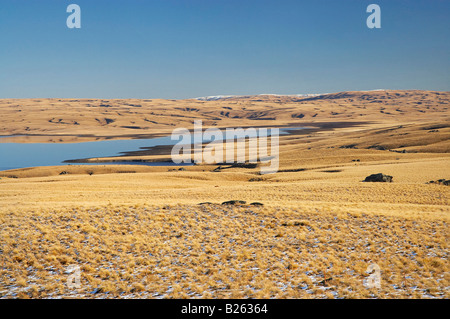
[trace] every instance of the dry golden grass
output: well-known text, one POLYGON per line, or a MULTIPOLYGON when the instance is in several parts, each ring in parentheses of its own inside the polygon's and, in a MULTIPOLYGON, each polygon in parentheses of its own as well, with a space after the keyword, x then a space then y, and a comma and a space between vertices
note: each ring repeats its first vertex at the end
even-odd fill
MULTIPOLYGON (((436 154, 433 160, 423 158, 424 154, 401 154, 410 157, 393 163, 387 160, 339 164, 337 173, 324 172, 324 161, 305 171, 280 173, 258 177, 256 170, 236 169, 220 172, 203 172, 206 166, 190 167, 183 171, 167 172, 168 168, 152 167, 149 172, 122 173, 100 172, 89 175, 75 167, 71 174, 58 176, 6 178, 0 180, 1 207, 0 256, 2 265, 0 295, 5 298, 48 298, 59 297, 106 298, 448 298, 449 271, 448 254, 449 188, 441 185, 425 184, 429 180, 441 175, 449 165, 448 157, 436 154), (382 269, 382 288, 367 289, 362 285, 368 274, 364 272, 371 263, 377 263, 382 269), (81 266, 81 289, 68 289, 66 268, 73 264, 81 266), (361 183, 364 176, 376 171, 394 174, 394 183, 361 183), (248 206, 238 207, 218 205, 223 201, 232 199, 263 202, 265 207, 248 206), (217 203, 212 205, 196 205, 206 201, 217 203)), ((333 159, 338 151, 345 153, 355 150, 330 150, 333 159)), ((92 169, 121 169, 113 167, 92 167, 92 169)), ((62 168, 45 168, 55 173, 62 168)), ((38 168, 21 173, 38 172, 38 168)))
MULTIPOLYGON (((260 169, 230 168, 214 173, 215 165, 198 165, 175 171, 170 167, 121 166, 117 165, 39 167, 0 172, 0 298, 51 298, 68 297, 91 298, 449 298, 448 232, 450 191, 447 186, 427 183, 431 180, 450 179, 448 92, 388 91, 384 92, 349 92, 298 101, 291 97, 252 97, 209 102, 190 100, 181 101, 145 100, 0 100, 0 132, 6 134, 36 134, 40 136, 17 137, 1 141, 74 141, 170 133, 175 126, 191 127, 193 119, 204 119, 206 126, 293 126, 305 123, 362 121, 360 126, 342 125, 332 130, 323 129, 280 138, 280 168, 277 174, 259 175, 260 169), (381 268, 381 288, 366 288, 362 283, 368 278, 367 267, 374 262, 381 268), (66 283, 69 265, 79 265, 81 273, 81 289, 69 289, 66 283), (365 176, 380 172, 394 176, 394 183, 363 183, 365 176), (264 203, 262 207, 249 205, 231 206, 219 205, 228 199, 264 203), (210 201, 212 205, 197 205, 210 201)), ((138 158, 157 160, 168 155, 151 153, 138 158)))
POLYGON ((352 214, 339 211, 280 207, 262 208, 251 206, 232 207, 218 205, 110 206, 53 210, 38 209, 24 213, 1 213, 0 218, 2 223, 0 264, 2 264, 0 293, 5 298, 23 297, 40 298, 64 297, 103 298, 371 298, 448 298, 449 269, 447 245, 448 239, 448 221, 409 218, 362 213, 352 214), (381 288, 366 289, 363 285, 367 268, 373 262, 381 267, 381 288), (67 267, 74 264, 81 268, 81 288, 72 290, 67 287, 67 267))
POLYGON ((312 205, 323 203, 348 208, 353 206, 379 212, 385 210, 403 213, 428 211, 428 206, 435 212, 442 208, 446 213, 449 202, 449 187, 425 183, 446 177, 450 161, 448 154, 399 154, 386 151, 330 149, 298 153, 280 154, 281 162, 280 170, 277 174, 259 175, 260 169, 231 168, 217 172, 212 172, 217 165, 201 165, 186 167, 184 171, 172 171, 171 167, 122 166, 118 165, 43 167, 5 171, 0 174, 0 197, 3 209, 54 208, 75 205, 168 204, 196 204, 200 202, 222 202, 231 198, 249 201, 262 201, 267 205, 285 206, 312 205), (367 175, 380 172, 394 176, 394 183, 361 183, 367 175), (352 162, 353 158, 358 158, 361 162, 352 162), (62 171, 67 171, 67 175, 58 175, 62 171), (412 206, 407 211, 404 206, 412 206))

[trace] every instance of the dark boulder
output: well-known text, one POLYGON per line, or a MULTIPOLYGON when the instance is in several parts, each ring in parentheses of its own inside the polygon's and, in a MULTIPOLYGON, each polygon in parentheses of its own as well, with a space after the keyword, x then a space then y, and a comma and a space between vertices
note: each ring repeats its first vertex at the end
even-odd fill
POLYGON ((339 147, 342 149, 354 149, 358 148, 356 146, 356 144, 349 144, 347 145, 343 145, 339 147))
POLYGON ((431 181, 427 183, 429 184, 437 184, 441 185, 450 186, 450 180, 442 179, 440 179, 436 181, 431 181))
POLYGON ((229 200, 231 201, 226 201, 221 204, 223 205, 242 205, 246 204, 246 202, 241 200, 229 200))
POLYGON ((373 174, 365 178, 364 182, 389 182, 389 183, 393 181, 393 177, 391 176, 380 173, 376 174, 373 174))

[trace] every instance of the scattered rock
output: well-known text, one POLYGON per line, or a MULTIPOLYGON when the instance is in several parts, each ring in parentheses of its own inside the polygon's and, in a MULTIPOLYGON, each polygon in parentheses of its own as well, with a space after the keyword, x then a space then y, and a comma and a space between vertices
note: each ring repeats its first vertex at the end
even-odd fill
MULTIPOLYGON (((389 150, 390 152, 403 153, 407 153, 405 149, 401 150, 389 150)), ((400 146, 403 147, 405 146, 400 146)))
POLYGON ((256 178, 251 178, 247 181, 250 182, 254 182, 265 181, 265 179, 260 177, 254 177, 256 178))
POLYGON ((179 168, 178 171, 185 171, 187 169, 183 168, 179 168))
POLYGON ((281 224, 281 225, 286 227, 289 226, 305 226, 310 225, 306 222, 302 221, 298 221, 294 220, 295 221, 289 221, 281 224))
POLYGON ((69 173, 67 171, 63 171, 58 174, 60 175, 65 175, 69 173))
POLYGON ((380 173, 376 174, 373 174, 365 178, 364 182, 392 182, 393 178, 392 176, 387 175, 380 173))
POLYGON ((199 205, 214 205, 214 203, 208 202, 203 202, 201 203, 197 204, 199 205))
POLYGON ((241 200, 229 200, 231 201, 226 201, 221 204, 223 205, 242 205, 246 204, 246 202, 241 200))
POLYGON ((353 159, 352 162, 360 162, 360 159, 353 159))
POLYGON ((356 144, 351 144, 347 145, 343 145, 339 147, 342 149, 354 149, 358 148, 356 146, 356 144))
POLYGON ((428 182, 428 184, 437 184, 441 185, 450 186, 450 180, 442 179, 438 179, 440 180, 432 181, 428 182))
POLYGON ((257 206, 264 206, 264 204, 259 202, 253 202, 251 203, 250 204, 250 205, 257 206))

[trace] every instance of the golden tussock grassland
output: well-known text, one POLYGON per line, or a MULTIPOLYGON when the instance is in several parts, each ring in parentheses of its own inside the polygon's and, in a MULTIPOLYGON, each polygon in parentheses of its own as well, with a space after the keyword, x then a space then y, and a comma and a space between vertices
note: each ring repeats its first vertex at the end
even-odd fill
MULTIPOLYGON (((448 257, 449 187, 429 181, 450 178, 448 92, 410 91, 378 91, 374 92, 346 92, 311 98, 265 96, 233 98, 221 101, 175 100, 0 100, 0 133, 4 135, 25 135, 1 139, 10 142, 68 142, 112 138, 128 138, 169 134, 174 127, 191 127, 193 119, 203 119, 205 127, 268 126, 309 126, 310 130, 280 137, 280 167, 276 174, 260 175, 260 168, 224 168, 217 171, 217 165, 200 165, 178 168, 135 165, 71 165, 27 168, 0 172, 0 298, 449 298, 450 271, 448 257), (367 287, 364 283, 374 275, 366 272, 372 263, 380 267, 380 287, 367 287), (375 172, 393 176, 393 183, 362 183, 365 177, 375 172), (67 286, 70 265, 79 266, 80 286, 76 288, 67 286), (245 204, 221 205, 228 200, 242 200, 245 204)), ((168 154, 150 152, 143 154, 130 154, 127 159, 166 159, 168 154)))
POLYGON ((33 210, 26 213, 5 213, 1 215, 2 228, 1 265, 2 282, 0 289, 3 297, 38 298, 66 297, 111 298, 285 298, 448 298, 448 221, 430 218, 409 218, 358 212, 348 213, 322 205, 300 208, 206 205, 178 205, 156 206, 139 204, 134 206, 114 205, 86 208, 76 207, 53 210, 49 209, 33 210), (368 275, 365 271, 372 262, 381 267, 381 287, 367 289, 363 284, 368 275), (66 270, 69 265, 79 265, 81 274, 81 285, 79 289, 69 289, 66 284, 68 276, 66 270))

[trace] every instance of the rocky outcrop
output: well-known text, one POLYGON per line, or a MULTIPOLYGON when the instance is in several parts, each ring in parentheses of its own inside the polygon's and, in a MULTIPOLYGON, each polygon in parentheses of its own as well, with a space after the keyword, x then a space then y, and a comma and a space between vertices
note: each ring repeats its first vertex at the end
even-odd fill
POLYGON ((221 204, 223 205, 242 205, 246 204, 246 202, 241 200, 229 200, 231 201, 226 201, 221 204))
POLYGON ((442 179, 438 179, 440 180, 432 181, 428 182, 428 184, 437 184, 441 185, 450 186, 450 180, 442 179))
POLYGON ((365 178, 364 182, 389 182, 389 183, 393 181, 393 177, 389 175, 381 174, 383 173, 379 173, 377 174, 373 174, 365 178))

